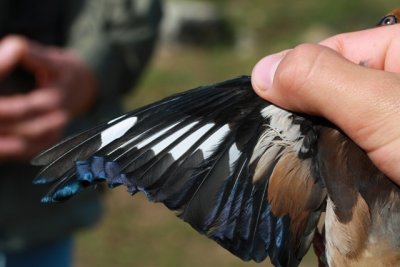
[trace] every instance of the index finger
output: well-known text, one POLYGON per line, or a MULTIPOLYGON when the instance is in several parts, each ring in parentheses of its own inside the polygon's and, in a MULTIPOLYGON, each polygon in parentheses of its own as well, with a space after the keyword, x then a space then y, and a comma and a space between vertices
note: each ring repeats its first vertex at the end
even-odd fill
POLYGON ((41 88, 32 91, 26 94, 22 94, 7 96, 0 97, 0 121, 13 121, 26 118, 35 114, 46 112, 50 110, 55 109, 60 105, 60 98, 57 91, 51 88, 41 88))
POLYGON ((357 64, 363 65, 371 68, 400 73, 400 54, 398 50, 400 46, 400 24, 380 27, 354 32, 340 34, 321 41, 320 44, 328 47, 336 51, 349 60, 357 64))

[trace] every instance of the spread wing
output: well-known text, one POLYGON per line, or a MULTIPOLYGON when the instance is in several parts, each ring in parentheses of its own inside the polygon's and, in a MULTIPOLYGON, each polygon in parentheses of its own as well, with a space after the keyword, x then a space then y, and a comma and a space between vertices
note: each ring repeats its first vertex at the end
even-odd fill
POLYGON ((318 128, 310 120, 280 109, 257 97, 251 89, 250 77, 240 77, 222 83, 197 88, 165 99, 127 114, 68 139, 41 154, 32 161, 36 165, 45 165, 34 182, 39 184, 51 183, 52 187, 42 201, 47 202, 59 201, 68 198, 89 185, 104 181, 111 187, 124 184, 131 194, 141 191, 152 201, 161 202, 198 231, 208 236, 242 259, 260 261, 269 256, 276 266, 297 266, 309 247, 325 196, 325 192, 315 169, 314 158, 318 128))

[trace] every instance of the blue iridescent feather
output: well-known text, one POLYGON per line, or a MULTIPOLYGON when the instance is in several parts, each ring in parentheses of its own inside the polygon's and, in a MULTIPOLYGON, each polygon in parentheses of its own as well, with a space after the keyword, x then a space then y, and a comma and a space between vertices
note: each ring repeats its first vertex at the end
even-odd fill
POLYGON ((279 127, 290 127, 297 136, 294 140, 305 147, 300 156, 306 161, 312 154, 307 151, 313 148, 316 140, 310 132, 313 125, 304 118, 282 110, 257 97, 251 89, 250 77, 245 76, 209 86, 200 87, 168 98, 129 113, 70 138, 43 153, 32 161, 37 165, 46 165, 34 182, 39 184, 48 183, 53 186, 42 202, 55 202, 67 199, 85 188, 104 182, 111 188, 121 185, 126 186, 129 193, 143 192, 149 200, 162 203, 199 232, 208 236, 242 259, 260 262, 269 256, 276 266, 296 266, 310 245, 310 240, 301 238, 314 231, 317 210, 313 210, 314 214, 310 226, 293 235, 291 231, 292 218, 275 214, 269 200, 269 184, 277 163, 289 146, 282 141, 279 127), (290 121, 290 125, 274 125, 275 115, 290 121), (275 153, 271 160, 267 156, 270 150, 275 153), (295 244, 301 242, 300 248, 295 244))

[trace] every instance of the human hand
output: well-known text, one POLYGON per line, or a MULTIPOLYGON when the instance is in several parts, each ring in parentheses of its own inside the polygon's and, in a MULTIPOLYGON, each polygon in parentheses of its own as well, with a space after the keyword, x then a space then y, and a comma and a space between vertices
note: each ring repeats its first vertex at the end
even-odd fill
POLYGON ((0 41, 0 79, 6 77, 13 69, 19 65, 32 72, 36 79, 36 88, 25 94, 20 94, 0 96, 0 160, 28 160, 39 152, 55 142, 60 138, 68 122, 74 117, 88 110, 92 104, 96 95, 96 85, 94 77, 90 70, 71 52, 64 49, 42 45, 19 36, 9 36, 0 41))
POLYGON ((253 87, 258 95, 286 109, 324 117, 334 123, 365 151, 376 166, 396 183, 400 184, 400 54, 397 50, 400 46, 400 24, 355 32, 342 34, 326 39, 318 44, 302 44, 293 49, 266 57, 259 61, 253 69, 252 78, 253 87))

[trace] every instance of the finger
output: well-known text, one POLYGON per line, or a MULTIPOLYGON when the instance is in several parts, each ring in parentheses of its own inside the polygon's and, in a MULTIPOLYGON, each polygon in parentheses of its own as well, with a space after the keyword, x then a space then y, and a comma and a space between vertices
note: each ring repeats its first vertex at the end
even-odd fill
POLYGON ((320 42, 320 44, 329 47, 338 52, 346 58, 355 63, 373 68, 400 73, 400 53, 398 53, 398 49, 400 46, 400 24, 369 29, 361 31, 341 34, 334 36, 320 42))
POLYGON ((21 155, 25 150, 25 145, 22 139, 14 136, 0 136, 0 160, 7 160, 12 159, 21 155))
POLYGON ((29 40, 27 43, 27 47, 24 53, 21 58, 21 64, 36 75, 36 79, 39 85, 45 84, 49 81, 53 80, 55 76, 59 75, 60 68, 61 70, 64 65, 59 64, 60 60, 64 57, 65 51, 51 46, 45 46, 39 43, 29 40))
POLYGON ((333 122, 368 153, 381 170, 395 177, 400 177, 400 167, 389 168, 387 163, 384 167, 381 161, 382 152, 377 153, 383 148, 390 148, 400 150, 400 145, 397 140, 400 140, 400 131, 399 118, 395 118, 400 113, 400 93, 398 89, 400 82, 399 75, 388 72, 362 67, 349 61, 331 49, 318 45, 305 44, 297 47, 283 55, 274 58, 268 57, 260 61, 253 70, 253 84, 258 94, 267 99, 287 109, 324 117, 333 122), (277 63, 276 72, 270 75, 272 79, 272 85, 262 75, 272 70, 277 63), (381 155, 378 160, 376 155, 381 155))
POLYGON ((63 131, 67 124, 69 120, 68 115, 64 112, 58 110, 39 115, 25 120, 20 122, 8 125, 8 127, 4 127, 0 130, 0 134, 4 135, 8 135, 17 136, 29 140, 39 140, 43 138, 50 133, 58 133, 63 131))
POLYGON ((54 59, 59 58, 62 51, 56 48, 42 45, 36 42, 17 35, 11 35, 4 38, 0 43, 0 77, 8 74, 12 68, 19 64, 23 65, 27 69, 34 73, 38 82, 46 81, 50 79, 49 77, 56 75, 57 66, 54 59))
POLYGON ((42 151, 55 143, 60 139, 61 133, 58 133, 49 133, 41 139, 28 141, 28 140, 14 136, 4 136, 0 135, 0 161, 8 161, 12 160, 25 161, 29 161, 33 157, 42 151))
POLYGON ((40 152, 56 142, 60 139, 64 131, 67 119, 61 114, 50 114, 19 125, 18 127, 14 127, 13 134, 7 133, 0 133, 0 161, 5 160, 20 160, 24 161, 29 160, 40 152))
POLYGON ((16 36, 8 36, 3 39, 0 43, 0 77, 6 76, 20 61, 23 55, 26 54, 27 48, 27 44, 26 39, 16 36))
POLYGON ((60 105, 61 99, 60 92, 51 88, 39 88, 41 89, 34 90, 26 94, 21 94, 17 95, 7 96, 0 97, 0 122, 13 122, 19 120, 23 120, 40 113, 48 112, 51 110, 57 109, 60 105))

